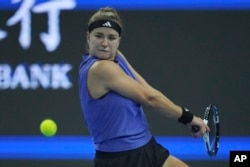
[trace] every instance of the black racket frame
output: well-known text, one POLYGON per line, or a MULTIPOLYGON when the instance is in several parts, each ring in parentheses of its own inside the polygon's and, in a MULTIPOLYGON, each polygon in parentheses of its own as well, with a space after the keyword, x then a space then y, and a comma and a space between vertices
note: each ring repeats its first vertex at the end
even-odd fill
MULTIPOLYGON (((206 108, 204 116, 204 122, 207 122, 208 124, 209 118, 211 115, 213 118, 213 122, 212 122, 215 129, 214 135, 213 133, 214 137, 214 142, 212 146, 208 146, 211 144, 209 143, 205 142, 207 153, 211 156, 215 156, 217 153, 219 148, 220 132, 220 125, 218 109, 216 105, 215 104, 211 104, 206 108)), ((208 135, 209 137, 209 134, 208 135)))

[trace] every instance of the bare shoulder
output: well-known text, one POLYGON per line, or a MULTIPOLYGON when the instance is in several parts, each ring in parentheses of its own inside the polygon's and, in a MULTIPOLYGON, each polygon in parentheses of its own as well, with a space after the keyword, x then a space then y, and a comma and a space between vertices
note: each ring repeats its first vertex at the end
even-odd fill
POLYGON ((107 60, 98 60, 100 61, 96 61, 90 68, 88 74, 87 84, 90 95, 94 98, 98 98, 102 96, 108 92, 109 91, 104 84, 106 80, 110 79, 108 77, 112 74, 107 74, 111 72, 112 72, 111 67, 109 66, 113 66, 112 62, 107 60))
POLYGON ((91 67, 89 71, 89 74, 100 78, 101 76, 101 78, 106 77, 110 75, 114 75, 115 73, 118 69, 117 63, 116 65, 113 61, 105 60, 101 60, 96 62, 91 66, 91 67))
POLYGON ((98 98, 102 96, 108 92, 114 86, 112 85, 116 85, 117 81, 120 80, 120 76, 123 75, 122 71, 118 66, 117 64, 112 61, 106 60, 101 60, 96 62, 91 66, 91 67, 88 74, 88 79, 87 84, 88 82, 88 88, 90 93, 93 98, 98 98))

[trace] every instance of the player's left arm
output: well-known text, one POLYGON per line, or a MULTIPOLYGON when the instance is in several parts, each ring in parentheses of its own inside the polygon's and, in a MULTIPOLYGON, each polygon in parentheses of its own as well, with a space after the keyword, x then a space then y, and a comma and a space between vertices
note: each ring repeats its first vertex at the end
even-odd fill
MULTIPOLYGON (((209 131, 209 130, 208 126, 204 125, 204 124, 201 118, 197 117, 194 114, 193 120, 189 123, 187 125, 189 128, 191 132, 194 137, 201 136, 207 131, 209 131), (196 134, 193 130, 192 132, 192 126, 194 125, 199 125, 197 126, 202 127, 200 131, 197 133, 196 134)), ((128 66, 133 73, 137 81, 137 82, 146 87, 151 89, 155 89, 153 87, 149 85, 143 77, 132 67, 126 58, 119 49, 118 51, 118 54, 122 56, 128 65, 128 66)), ((171 102, 172 101, 165 96, 165 98, 171 102)))

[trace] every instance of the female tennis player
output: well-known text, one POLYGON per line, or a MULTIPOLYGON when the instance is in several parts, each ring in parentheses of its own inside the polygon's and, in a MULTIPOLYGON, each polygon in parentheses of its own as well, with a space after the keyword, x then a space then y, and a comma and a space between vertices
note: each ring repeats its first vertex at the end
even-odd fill
POLYGON ((203 123, 202 119, 195 116, 184 108, 174 103, 162 93, 151 86, 137 73, 118 49, 121 40, 122 24, 121 20, 116 10, 112 8, 106 7, 98 10, 90 19, 88 23, 88 31, 86 35, 88 47, 87 54, 83 55, 83 60, 80 65, 79 76, 79 87, 80 99, 86 125, 92 137, 96 152, 94 161, 95 167, 183 167, 188 165, 170 154, 168 150, 156 142, 149 129, 148 124, 142 106, 150 108, 161 113, 167 117, 185 124, 190 129, 192 125, 199 126, 200 130, 195 133, 190 130, 195 137, 201 136, 210 129, 203 123))

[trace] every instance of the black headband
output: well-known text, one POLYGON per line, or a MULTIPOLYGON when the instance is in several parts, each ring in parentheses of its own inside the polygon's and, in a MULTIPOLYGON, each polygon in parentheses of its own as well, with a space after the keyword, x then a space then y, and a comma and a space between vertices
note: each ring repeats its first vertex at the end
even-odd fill
POLYGON ((121 27, 119 26, 120 25, 112 21, 108 20, 98 20, 93 22, 89 25, 88 30, 90 32, 94 29, 96 28, 103 27, 111 28, 117 31, 120 37, 121 33, 121 27))

